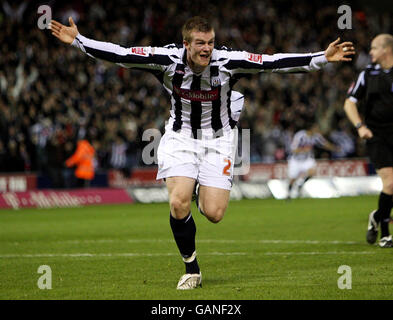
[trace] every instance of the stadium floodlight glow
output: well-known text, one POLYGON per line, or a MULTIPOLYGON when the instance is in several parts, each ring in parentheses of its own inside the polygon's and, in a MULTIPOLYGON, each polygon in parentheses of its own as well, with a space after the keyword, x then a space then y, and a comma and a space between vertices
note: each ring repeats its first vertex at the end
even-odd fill
POLYGON ((337 177, 333 178, 333 183, 341 196, 355 196, 365 194, 378 194, 382 189, 382 181, 379 176, 375 175, 376 176, 352 177, 337 177))
POLYGON ((274 179, 272 179, 268 181, 267 184, 271 192, 276 199, 286 199, 288 195, 288 182, 284 180, 274 179))
POLYGON ((319 178, 314 178, 309 180, 304 184, 304 186, 302 192, 302 196, 308 196, 312 198, 335 198, 340 196, 340 195, 335 188, 330 178, 325 179, 319 178))

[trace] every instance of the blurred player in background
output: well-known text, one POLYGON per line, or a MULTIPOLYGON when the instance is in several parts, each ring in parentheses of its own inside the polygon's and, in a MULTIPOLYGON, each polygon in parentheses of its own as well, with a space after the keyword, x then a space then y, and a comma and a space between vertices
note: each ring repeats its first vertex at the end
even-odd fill
POLYGON ((356 128, 360 138, 367 140, 366 144, 369 157, 382 181, 383 187, 378 199, 378 209, 373 211, 369 214, 369 218, 367 234, 366 238, 368 243, 373 244, 377 241, 379 226, 381 231, 379 246, 383 248, 388 248, 393 247, 392 237, 389 231, 390 214, 393 204, 393 101, 393 36, 389 34, 381 34, 372 39, 370 52, 372 63, 363 70, 359 75, 356 82, 351 87, 348 92, 348 96, 344 105, 344 109, 349 119, 356 128), (361 103, 364 108, 363 117, 361 117, 357 106, 361 103))
POLYGON ((55 21, 51 21, 51 30, 53 35, 65 43, 70 44, 92 57, 116 63, 122 67, 133 68, 150 72, 161 82, 171 98, 171 108, 169 120, 157 151, 158 165, 157 179, 165 179, 169 195, 170 215, 170 225, 177 245, 186 267, 186 272, 179 280, 177 288, 182 290, 193 289, 201 285, 202 278, 196 255, 195 237, 196 233, 196 226, 191 213, 191 202, 195 184, 199 182, 199 208, 207 219, 215 224, 221 221, 228 205, 233 175, 234 159, 237 148, 237 139, 235 128, 237 122, 232 114, 231 103, 232 90, 236 82, 245 76, 262 72, 308 72, 320 69, 329 62, 350 61, 355 51, 352 42, 340 42, 340 38, 331 43, 325 51, 303 54, 278 54, 270 55, 249 53, 245 51, 234 51, 225 47, 215 48, 215 33, 213 27, 205 18, 193 17, 186 22, 182 28, 183 44, 171 44, 164 47, 139 47, 125 48, 111 43, 92 40, 82 36, 71 18, 69 27, 55 21))
POLYGON ((319 129, 317 124, 313 122, 308 122, 306 128, 295 133, 290 146, 291 152, 288 158, 288 174, 289 182, 287 199, 290 200, 293 188, 297 183, 298 194, 299 194, 303 186, 316 172, 316 162, 314 156, 314 146, 317 146, 332 152, 337 150, 337 147, 324 138, 319 132, 319 129))

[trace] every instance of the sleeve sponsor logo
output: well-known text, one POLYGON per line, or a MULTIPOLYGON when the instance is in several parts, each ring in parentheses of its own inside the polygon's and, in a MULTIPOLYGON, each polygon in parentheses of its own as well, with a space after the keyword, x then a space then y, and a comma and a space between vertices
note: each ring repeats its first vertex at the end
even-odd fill
POLYGON ((131 49, 131 53, 136 55, 147 56, 147 51, 145 47, 132 47, 131 49))
POLYGON ((262 56, 261 54, 247 53, 247 60, 251 62, 256 63, 262 64, 262 56))

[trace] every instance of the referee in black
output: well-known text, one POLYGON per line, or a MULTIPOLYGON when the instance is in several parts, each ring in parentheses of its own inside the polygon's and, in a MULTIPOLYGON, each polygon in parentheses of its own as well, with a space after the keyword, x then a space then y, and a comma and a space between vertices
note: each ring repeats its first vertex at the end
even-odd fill
POLYGON ((348 96, 344 105, 344 109, 349 119, 356 128, 360 138, 367 139, 367 150, 369 157, 375 168, 377 173, 382 180, 383 188, 379 196, 378 209, 371 212, 369 218, 367 236, 367 242, 371 244, 375 243, 377 239, 379 226, 381 231, 379 246, 383 248, 393 248, 392 237, 389 232, 390 213, 393 206, 393 92, 393 36, 389 34, 381 34, 372 39, 370 53, 372 64, 368 66, 359 75, 356 82, 351 87, 348 92, 348 96), (358 104, 362 106, 362 118, 360 115, 358 109, 358 104))

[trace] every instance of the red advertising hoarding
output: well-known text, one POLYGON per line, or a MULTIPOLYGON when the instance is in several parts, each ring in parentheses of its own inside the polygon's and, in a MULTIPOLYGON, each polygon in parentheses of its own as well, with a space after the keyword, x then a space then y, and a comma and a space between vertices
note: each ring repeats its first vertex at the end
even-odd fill
POLYGON ((37 187, 37 176, 34 174, 0 174, 0 192, 5 192, 9 191, 14 192, 22 192, 30 190, 35 190, 37 187))
POLYGON ((0 208, 11 208, 15 209, 24 208, 44 208, 67 207, 74 207, 90 205, 111 204, 132 203, 133 200, 126 190, 120 189, 100 189, 82 189, 58 191, 50 190, 41 190, 22 192, 4 192, 0 193, 0 208))
MULTIPOLYGON (((369 174, 368 169, 368 163, 366 159, 355 159, 351 160, 317 160, 316 175, 318 177, 355 177, 366 176, 369 174)), ((157 168, 153 167, 151 168, 147 168, 135 169, 131 177, 126 179, 121 172, 113 170, 108 172, 108 182, 110 187, 117 188, 124 188, 138 186, 146 186, 161 185, 163 184, 162 180, 156 180, 157 168)), ((273 179, 287 179, 287 161, 272 164, 258 163, 251 164, 249 173, 242 176, 240 180, 247 181, 265 181, 273 179)))
MULTIPOLYGON (((316 168, 316 177, 357 177, 366 176, 369 174, 368 169, 368 162, 364 159, 356 159, 352 160, 318 160, 316 168)), ((265 181, 273 179, 288 179, 287 172, 287 162, 280 162, 282 163, 266 164, 251 164, 249 173, 243 176, 242 180, 247 181, 265 181)))

